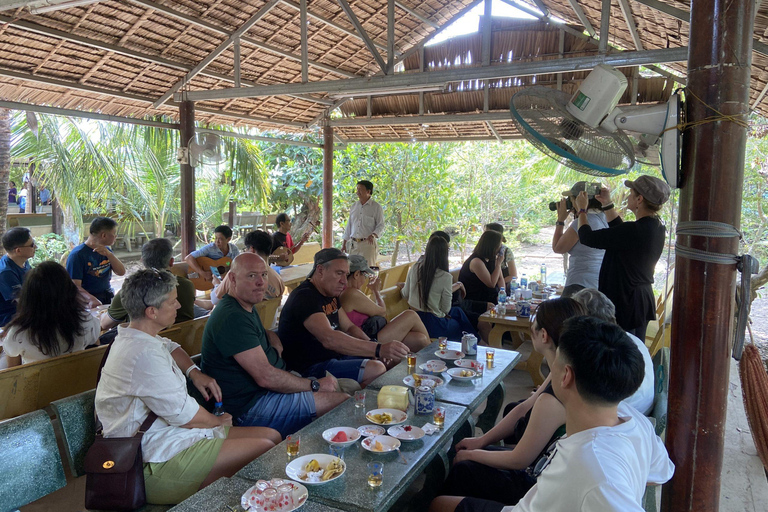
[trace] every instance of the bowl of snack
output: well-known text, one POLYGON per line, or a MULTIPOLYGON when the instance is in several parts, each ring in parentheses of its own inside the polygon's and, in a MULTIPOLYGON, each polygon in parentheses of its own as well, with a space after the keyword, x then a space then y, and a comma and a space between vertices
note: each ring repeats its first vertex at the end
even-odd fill
POLYGON ((476 377, 477 374, 475 370, 462 368, 453 368, 448 370, 448 374, 454 379, 461 380, 470 380, 476 377))
POLYGON ((413 441, 418 440, 424 437, 425 433, 423 429, 419 427, 410 425, 397 425, 389 428, 387 432, 390 436, 402 441, 413 441))
POLYGON ((361 433, 356 428, 348 427, 334 427, 324 431, 322 434, 323 439, 330 444, 346 446, 353 444, 361 438, 361 433))
POLYGON ((411 374, 404 377, 403 381, 407 386, 412 387, 419 387, 425 385, 429 386, 433 388, 444 384, 444 380, 439 377, 433 375, 423 374, 411 374))
POLYGON ((389 409, 386 408, 382 409, 376 409, 366 412, 366 418, 367 420, 378 425, 394 425, 402 423, 407 420, 407 413, 397 409, 389 409))
POLYGON ((419 368, 423 371, 431 373, 439 373, 444 372, 447 368, 446 363, 440 360, 430 360, 420 365, 419 368))
POLYGON ((344 474, 346 467, 344 461, 334 456, 327 454, 312 454, 298 457, 286 465, 286 475, 290 478, 303 484, 316 485, 327 484, 339 478, 344 474))
POLYGON ((305 503, 308 497, 308 491, 303 485, 295 482, 284 481, 279 485, 275 485, 273 481, 258 480, 256 484, 247 490, 241 497, 241 506, 245 511, 260 512, 267 512, 274 504, 275 500, 279 501, 280 510, 284 512, 290 512, 299 508, 305 503))
POLYGON ((378 436, 365 438, 361 443, 364 449, 374 453, 388 453, 397 450, 401 445, 399 440, 387 435, 380 435, 378 436))

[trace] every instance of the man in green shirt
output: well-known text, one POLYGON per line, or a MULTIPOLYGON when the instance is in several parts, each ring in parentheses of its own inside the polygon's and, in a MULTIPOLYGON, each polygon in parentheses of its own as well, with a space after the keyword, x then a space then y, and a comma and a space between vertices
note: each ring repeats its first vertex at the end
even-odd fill
MULTIPOLYGON (((157 238, 149 241, 142 247, 142 262, 147 269, 170 269, 174 262, 172 242, 165 238, 157 238)), ((177 311, 175 323, 191 320, 196 317, 194 304, 196 291, 192 282, 185 277, 177 276, 177 299, 181 306, 177 311)), ((121 323, 128 321, 128 315, 122 304, 121 295, 119 291, 114 297, 107 311, 101 318, 101 329, 107 330, 121 323)))
POLYGON ((265 330, 254 306, 263 299, 267 280, 267 265, 261 257, 253 253, 241 253, 233 262, 229 272, 230 290, 219 302, 209 318, 204 331, 201 359, 203 372, 216 380, 222 391, 224 409, 234 417, 233 424, 237 426, 266 426, 276 429, 284 436, 294 433, 311 422, 313 418, 329 411, 347 399, 348 394, 336 392, 336 380, 331 376, 315 379, 302 378, 285 371, 285 363, 281 357, 283 346, 275 332, 265 330))

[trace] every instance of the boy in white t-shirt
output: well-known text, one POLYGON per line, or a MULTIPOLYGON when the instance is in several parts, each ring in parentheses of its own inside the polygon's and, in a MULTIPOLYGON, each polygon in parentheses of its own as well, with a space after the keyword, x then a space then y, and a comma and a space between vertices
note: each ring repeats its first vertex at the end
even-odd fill
POLYGON ((649 420, 635 409, 620 402, 638 388, 643 378, 644 362, 637 348, 620 327, 591 317, 576 317, 565 322, 552 371, 552 382, 555 394, 565 407, 567 437, 559 441, 547 461, 538 465, 537 470, 541 471, 536 484, 515 506, 506 507, 498 503, 470 498, 441 497, 437 499, 457 500, 456 512, 559 512, 590 511, 643 512, 641 501, 646 485, 665 483, 673 476, 674 466, 649 420))

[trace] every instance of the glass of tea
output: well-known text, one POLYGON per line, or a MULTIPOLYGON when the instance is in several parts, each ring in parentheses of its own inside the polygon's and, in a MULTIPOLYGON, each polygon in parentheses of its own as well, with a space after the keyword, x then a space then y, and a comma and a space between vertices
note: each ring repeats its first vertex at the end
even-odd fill
POLYGON ((383 479, 383 462, 369 462, 367 466, 369 473, 367 479, 368 485, 373 488, 376 488, 382 485, 383 479))
POLYGON ((410 367, 415 367, 417 359, 417 355, 414 353, 408 353, 406 357, 407 357, 407 365, 410 367))
POLYGON ((446 410, 444 407, 438 407, 435 407, 433 417, 433 422, 437 427, 442 429, 444 425, 445 420, 446 410))
POLYGON ((291 458, 295 457, 299 455, 300 445, 300 434, 289 435, 286 439, 286 447, 287 455, 291 458))
POLYGON ((447 337, 439 337, 438 340, 438 345, 440 350, 446 350, 447 348, 447 337))

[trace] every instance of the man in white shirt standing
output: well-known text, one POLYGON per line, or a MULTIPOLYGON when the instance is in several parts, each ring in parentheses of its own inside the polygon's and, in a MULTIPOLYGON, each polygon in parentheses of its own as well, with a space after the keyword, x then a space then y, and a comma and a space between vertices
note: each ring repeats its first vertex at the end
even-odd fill
POLYGON ((350 216, 343 237, 342 251, 351 255, 356 254, 365 257, 369 266, 376 266, 376 261, 378 254, 377 240, 380 236, 385 226, 382 206, 372 199, 373 185, 370 181, 362 180, 357 183, 356 195, 360 199, 351 207, 350 216), (346 244, 350 242, 349 248, 346 244))
POLYGON ((558 441, 553 451, 535 464, 537 484, 513 507, 480 499, 443 496, 433 501, 430 512, 449 510, 460 512, 593 512, 643 512, 642 499, 647 485, 663 484, 673 476, 674 467, 661 440, 648 419, 631 406, 619 403, 640 387, 644 373, 644 362, 641 353, 620 327, 592 317, 576 317, 565 322, 557 350, 557 356, 551 370, 554 392, 566 409, 566 437, 558 441))

